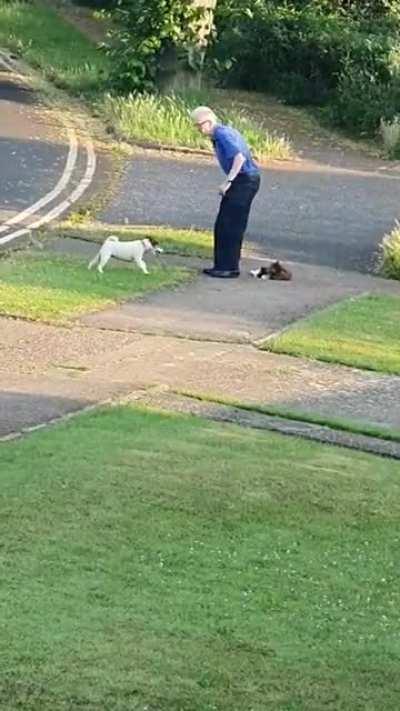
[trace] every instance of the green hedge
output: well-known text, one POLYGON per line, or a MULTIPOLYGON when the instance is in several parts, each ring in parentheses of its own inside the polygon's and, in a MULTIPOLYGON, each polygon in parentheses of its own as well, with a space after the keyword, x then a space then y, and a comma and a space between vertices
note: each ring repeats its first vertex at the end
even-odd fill
POLYGON ((223 83, 253 90, 276 92, 291 104, 313 104, 325 107, 331 121, 355 132, 370 135, 377 131, 381 117, 389 120, 400 111, 400 41, 394 30, 397 22, 395 14, 379 14, 380 3, 364 3, 364 13, 355 14, 355 3, 347 3, 350 14, 343 11, 344 2, 329 0, 309 4, 300 0, 296 3, 283 5, 253 0, 244 4, 222 0, 217 8, 216 21, 218 33, 211 60, 217 67, 232 67, 219 75, 223 83))
POLYGON ((96 10, 109 10, 115 8, 117 4, 118 0, 72 0, 73 4, 84 7, 92 8, 96 10))

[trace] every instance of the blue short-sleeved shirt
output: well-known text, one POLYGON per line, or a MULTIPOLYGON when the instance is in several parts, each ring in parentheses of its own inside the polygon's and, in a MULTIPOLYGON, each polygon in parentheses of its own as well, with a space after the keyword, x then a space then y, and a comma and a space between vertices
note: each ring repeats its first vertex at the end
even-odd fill
POLYGON ((212 140, 216 156, 221 167, 225 174, 228 174, 232 166, 235 155, 240 152, 246 159, 241 169, 239 174, 243 174, 254 175, 259 173, 259 170, 251 155, 250 150, 246 142, 240 133, 234 128, 224 125, 217 125, 213 131, 212 140))

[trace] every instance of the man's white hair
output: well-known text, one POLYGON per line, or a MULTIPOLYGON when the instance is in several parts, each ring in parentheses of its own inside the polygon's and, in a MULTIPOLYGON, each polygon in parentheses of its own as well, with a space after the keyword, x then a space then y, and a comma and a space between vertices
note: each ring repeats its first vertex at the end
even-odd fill
POLYGON ((203 121, 209 120, 215 123, 218 119, 212 109, 206 106, 199 106, 191 112, 191 117, 193 121, 197 123, 203 121))

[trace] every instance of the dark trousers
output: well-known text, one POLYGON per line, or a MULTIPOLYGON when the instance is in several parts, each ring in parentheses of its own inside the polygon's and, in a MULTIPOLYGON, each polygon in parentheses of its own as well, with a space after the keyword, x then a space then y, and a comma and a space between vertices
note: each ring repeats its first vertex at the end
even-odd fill
POLYGON ((214 228, 214 267, 219 270, 235 271, 239 269, 239 264, 243 239, 247 225, 252 202, 259 189, 261 176, 257 175, 238 175, 225 195, 222 199, 214 228))

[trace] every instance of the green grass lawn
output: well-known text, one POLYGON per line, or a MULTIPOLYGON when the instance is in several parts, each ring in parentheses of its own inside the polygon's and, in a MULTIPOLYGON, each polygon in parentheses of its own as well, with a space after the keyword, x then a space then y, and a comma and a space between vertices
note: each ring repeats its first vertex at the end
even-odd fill
POLYGON ((142 239, 147 236, 155 239, 168 252, 188 256, 195 256, 211 258, 213 253, 213 237, 211 232, 192 229, 181 229, 158 226, 131 225, 126 227, 122 226, 98 223, 79 219, 79 214, 72 214, 70 218, 50 232, 63 237, 71 237, 85 239, 101 243, 112 233, 118 236, 122 240, 128 240, 142 239))
POLYGON ((324 310, 300 322, 274 339, 266 342, 262 348, 270 351, 305 357, 357 367, 395 374, 400 374, 400 297, 367 295, 359 298, 351 298, 324 310))
POLYGON ((159 288, 174 286, 190 278, 190 271, 180 268, 165 267, 155 260, 148 264, 150 275, 146 275, 130 264, 123 268, 115 267, 111 263, 101 277, 96 270, 88 271, 86 260, 75 257, 61 257, 43 253, 36 255, 21 252, 0 261, 0 314, 33 319, 59 322, 86 312, 100 309, 159 288))
POLYGON ((109 62, 104 53, 98 50, 94 44, 81 33, 60 17, 55 11, 36 2, 30 3, 11 0, 11 2, 0 3, 0 46, 7 47, 21 54, 27 62, 41 71, 45 77, 60 87, 75 94, 84 93, 88 94, 97 93, 106 87, 109 71, 109 62))
POLYGON ((5 711, 60 711, 65 709, 167 711, 300 711, 399 710, 400 641, 398 572, 400 496, 400 463, 290 438, 196 419, 119 407, 97 412, 15 442, 0 444, 0 566, 1 636, 0 708, 5 711))

